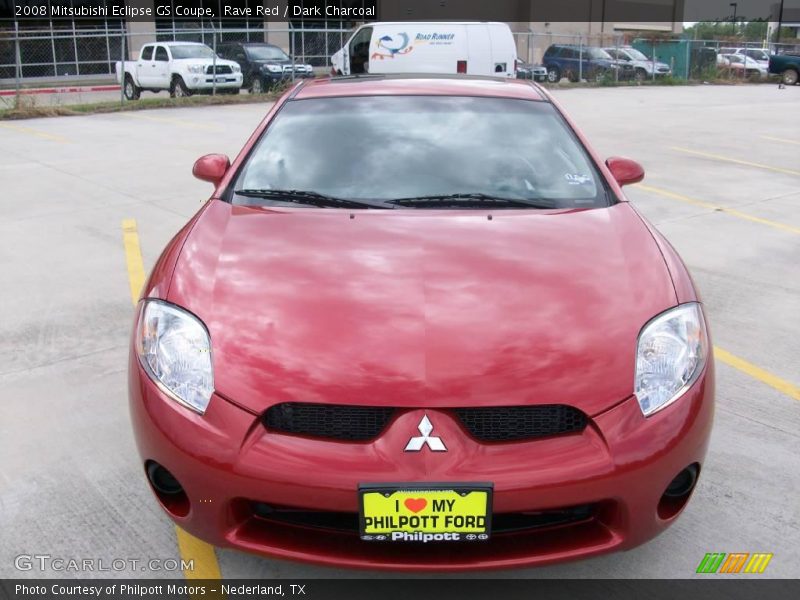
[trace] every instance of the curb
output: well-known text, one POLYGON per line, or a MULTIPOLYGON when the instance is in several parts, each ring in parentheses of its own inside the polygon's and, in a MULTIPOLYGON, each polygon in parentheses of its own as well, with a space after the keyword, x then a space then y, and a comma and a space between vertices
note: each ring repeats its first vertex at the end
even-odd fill
MULTIPOLYGON (((24 89, 19 90, 19 95, 51 94, 70 93, 93 92, 120 91, 120 85, 107 85, 105 86, 90 86, 72 87, 50 88, 24 89)), ((0 96, 14 96, 18 94, 17 90, 0 90, 0 96)))

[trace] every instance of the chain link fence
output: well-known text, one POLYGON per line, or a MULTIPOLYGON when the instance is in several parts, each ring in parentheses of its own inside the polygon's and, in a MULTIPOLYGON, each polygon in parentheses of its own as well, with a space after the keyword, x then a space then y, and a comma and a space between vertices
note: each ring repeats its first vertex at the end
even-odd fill
MULTIPOLYGON (((137 60, 143 45, 159 42, 199 42, 207 45, 216 51, 221 45, 236 42, 267 43, 280 47, 297 64, 311 65, 315 75, 328 74, 330 70, 330 56, 345 44, 351 33, 351 29, 272 27, 265 23, 265 27, 227 28, 199 27, 159 28, 148 31, 114 28, 30 30, 16 29, 0 31, 0 108, 18 105, 22 97, 26 105, 72 104, 110 99, 111 93, 116 90, 122 99, 116 76, 116 63, 123 60, 137 60)), ((288 80, 295 77, 294 66, 286 71, 288 80)))
MULTIPOLYGON (((109 99, 115 90, 122 102, 114 67, 119 60, 136 60, 140 49, 147 43, 178 41, 203 43, 215 49, 222 44, 234 42, 265 42, 281 47, 295 62, 311 65, 316 75, 327 74, 330 68, 330 56, 341 48, 349 38, 352 30, 313 26, 310 22, 301 28, 288 27, 274 28, 271 23, 249 24, 242 28, 216 28, 199 24, 171 24, 170 28, 152 27, 147 31, 139 31, 136 27, 120 28, 121 22, 108 22, 100 27, 79 29, 74 27, 45 30, 0 29, 0 108, 19 103, 21 97, 29 104, 70 104, 109 99)), ((574 81, 594 79, 592 71, 586 72, 587 59, 597 48, 609 50, 618 59, 618 49, 633 48, 653 64, 662 63, 669 66, 669 78, 684 80, 710 80, 749 75, 745 69, 735 69, 717 57, 721 54, 762 50, 762 43, 745 42, 735 45, 729 41, 665 39, 654 37, 637 37, 631 33, 565 34, 518 32, 514 34, 518 57, 528 64, 541 65, 549 62, 545 55, 552 46, 568 46, 575 55, 574 68, 566 74, 574 81)), ((800 44, 789 43, 765 47, 768 52, 800 52, 800 44)), ((605 74, 607 82, 610 73, 612 82, 628 77, 623 69, 616 69, 605 74)), ((655 67, 647 72, 647 78, 656 79, 656 71, 655 67)), ((287 71, 293 76, 296 71, 292 68, 287 71)))

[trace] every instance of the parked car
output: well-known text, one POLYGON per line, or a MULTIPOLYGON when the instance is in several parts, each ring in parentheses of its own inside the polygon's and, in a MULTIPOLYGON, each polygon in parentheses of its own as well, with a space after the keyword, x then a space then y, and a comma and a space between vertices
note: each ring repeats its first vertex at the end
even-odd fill
POLYGON ((210 91, 215 88, 221 93, 238 94, 242 84, 242 76, 241 69, 237 63, 219 58, 210 47, 204 44, 187 42, 165 42, 147 44, 142 47, 138 59, 133 61, 116 62, 115 68, 117 81, 122 85, 125 97, 129 100, 138 99, 142 91, 158 92, 167 89, 172 97, 189 96, 194 93, 210 91))
POLYGON ((544 55, 543 62, 548 72, 548 81, 555 83, 563 77, 567 77, 570 81, 577 82, 580 77, 587 80, 600 80, 604 78, 618 78, 622 80, 634 78, 634 66, 626 62, 618 61, 601 48, 589 46, 567 45, 556 44, 549 46, 544 55))
POLYGON ((724 66, 736 75, 741 77, 756 78, 763 78, 768 76, 768 69, 753 59, 743 55, 735 54, 719 54, 728 63, 724 66))
POLYGON ((161 253, 138 301, 128 366, 131 419, 143 472, 163 509, 183 530, 212 544, 273 557, 349 567, 433 572, 533 566, 634 548, 674 524, 704 470, 714 405, 713 357, 703 309, 687 270, 671 245, 627 200, 620 186, 639 182, 645 174, 638 163, 618 156, 602 162, 548 93, 536 84, 515 79, 383 75, 301 81, 279 99, 233 162, 219 153, 199 158, 192 172, 215 187, 210 199, 161 253))
POLYGON ((523 79, 534 80, 538 82, 543 82, 547 80, 547 69, 542 65, 529 64, 520 59, 516 59, 516 77, 519 79, 523 79))
POLYGON ((291 57, 284 52, 280 47, 265 43, 227 43, 218 45, 217 50, 220 56, 235 62, 241 67, 243 75, 243 87, 254 93, 260 93, 269 89, 281 82, 292 78, 292 71, 295 78, 305 78, 314 77, 313 67, 309 64, 297 63, 293 66, 291 57))
POLYGON ((733 54, 746 56, 757 62, 762 66, 766 68, 768 67, 770 53, 768 49, 746 48, 721 48, 719 51, 720 54, 733 54))
POLYGON ((611 57, 622 63, 628 63, 634 67, 634 77, 637 81, 641 81, 655 77, 663 77, 671 74, 671 70, 670 65, 662 62, 655 61, 644 54, 635 48, 626 45, 626 47, 608 48, 603 48, 611 57))
POLYGON ((780 75, 782 82, 786 85, 793 85, 798 83, 800 71, 800 55, 796 54, 782 54, 778 55, 771 55, 768 68, 769 73, 780 75))
POLYGON ((332 75, 350 75, 368 73, 416 73, 465 74, 510 77, 515 77, 514 62, 517 57, 516 46, 509 26, 505 23, 485 22, 375 22, 364 25, 357 29, 344 46, 331 57, 332 75))

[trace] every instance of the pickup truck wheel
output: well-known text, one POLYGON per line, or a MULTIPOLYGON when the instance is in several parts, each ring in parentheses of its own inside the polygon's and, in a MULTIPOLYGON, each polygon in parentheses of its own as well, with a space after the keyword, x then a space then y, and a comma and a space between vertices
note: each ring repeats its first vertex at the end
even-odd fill
POLYGON ((126 74, 124 85, 124 95, 127 100, 136 100, 140 97, 141 89, 136 86, 131 76, 126 74))
POLYGON ((175 76, 171 83, 170 92, 170 96, 173 98, 186 97, 191 96, 191 92, 186 86, 183 80, 180 76, 175 76))
POLYGON ((264 92, 262 81, 260 77, 254 77, 252 81, 250 89, 250 93, 255 94, 260 94, 264 92))
POLYGON ((781 75, 781 79, 783 84, 788 85, 795 85, 798 81, 798 71, 793 69, 785 69, 781 75))

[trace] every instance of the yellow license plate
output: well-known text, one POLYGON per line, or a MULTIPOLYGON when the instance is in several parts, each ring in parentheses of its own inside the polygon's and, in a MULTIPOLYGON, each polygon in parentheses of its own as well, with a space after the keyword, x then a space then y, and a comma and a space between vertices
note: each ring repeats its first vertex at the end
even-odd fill
POLYGON ((457 541, 475 541, 488 539, 490 534, 492 484, 449 484, 445 487, 407 487, 403 484, 388 485, 376 484, 360 486, 360 510, 361 538, 367 541, 424 542, 457 541))

